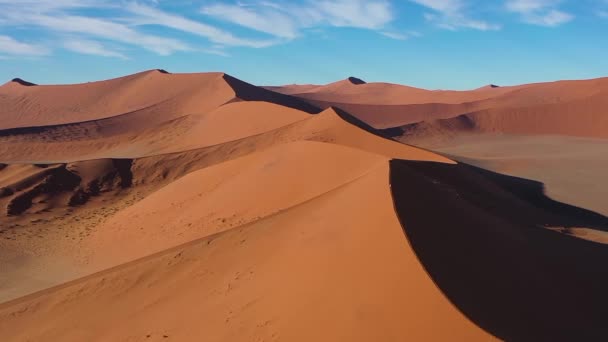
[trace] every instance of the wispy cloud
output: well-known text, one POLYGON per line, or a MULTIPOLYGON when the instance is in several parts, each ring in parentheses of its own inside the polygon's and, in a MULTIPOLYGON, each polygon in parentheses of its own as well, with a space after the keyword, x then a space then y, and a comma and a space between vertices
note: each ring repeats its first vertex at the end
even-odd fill
POLYGON ((43 27, 53 31, 78 34, 83 34, 95 37, 137 46, 154 52, 160 55, 169 55, 177 51, 188 51, 193 49, 190 46, 176 39, 162 37, 141 33, 123 24, 107 20, 82 16, 66 15, 43 15, 33 14, 29 16, 30 21, 30 25, 35 25, 43 27))
POLYGON ((277 43, 269 40, 264 41, 239 38, 228 32, 207 24, 189 19, 176 15, 168 13, 156 8, 135 3, 132 3, 126 6, 126 10, 135 15, 127 20, 128 22, 135 25, 158 25, 186 32, 207 38, 210 41, 214 43, 232 46, 243 46, 257 48, 266 47, 277 43))
POLYGON ((0 35, 0 54, 6 55, 21 56, 44 56, 50 54, 50 50, 45 46, 38 44, 34 44, 18 41, 13 38, 9 36, 4 35, 0 35))
MULTIPOLYGON (((106 18, 72 14, 71 10, 94 9, 117 9, 116 4, 111 2, 99 0, 85 0, 81 1, 71 0, 23 0, 18 2, 5 0, 0 0, 0 24, 7 26, 20 27, 30 29, 35 28, 44 29, 47 34, 59 33, 79 36, 89 42, 88 47, 90 51, 92 46, 90 42, 94 40, 107 40, 143 48, 161 55, 168 55, 177 51, 188 51, 193 49, 185 43, 173 38, 168 38, 139 32, 126 24, 106 18)), ((60 42, 61 47, 66 45, 60 42)), ((67 44, 73 48, 73 44, 67 44)))
POLYGON ((409 0, 409 1, 425 7, 433 12, 424 13, 425 20, 433 23, 442 28, 450 30, 456 30, 460 28, 464 28, 485 31, 501 29, 501 25, 473 18, 468 14, 469 8, 469 4, 462 0, 409 0))
POLYGON ((574 19, 573 15, 559 9, 559 5, 561 4, 562 0, 506 0, 506 7, 508 11, 516 13, 520 15, 523 21, 529 24, 550 27, 558 26, 569 22, 574 19))
POLYGON ((407 40, 411 38, 418 37, 422 35, 418 32, 413 31, 403 32, 385 31, 381 31, 380 34, 389 38, 397 40, 407 40))
MULTIPOLYGON (((52 53, 51 48, 112 58, 126 58, 129 51, 141 49, 163 56, 181 52, 204 53, 228 56, 230 47, 263 48, 294 40, 306 35, 336 27, 346 27, 372 31, 391 39, 405 40, 418 35, 403 29, 404 22, 396 22, 400 16, 399 9, 404 0, 307 0, 289 1, 267 0, 206 0, 203 6, 189 0, 176 2, 149 0, 0 0, 1 54, 13 56, 43 56, 52 53), (48 44, 41 44, 24 41, 19 32, 39 33, 48 44)), ((482 0, 406 0, 418 5, 424 17, 431 24, 448 30, 471 29, 485 31, 501 29, 501 25, 479 17, 482 0)), ((502 0, 499 12, 516 13, 526 23, 545 26, 557 26, 573 19, 573 15, 560 9, 561 0, 502 0)), ((595 0, 603 5, 595 7, 597 16, 608 16, 606 0, 595 0)))
POLYGON ((293 39, 297 37, 299 33, 299 24, 297 18, 293 18, 288 11, 284 11, 280 6, 275 6, 271 3, 260 2, 257 6, 252 6, 228 4, 215 4, 203 7, 201 11, 203 14, 231 22, 247 28, 281 38, 289 39, 293 39))
POLYGON ((201 12, 205 15, 285 40, 291 40, 300 36, 303 29, 327 26, 360 28, 370 30, 380 31, 395 19, 395 13, 390 2, 386 0, 310 0, 300 4, 291 3, 287 4, 280 4, 268 1, 260 1, 251 4, 235 3, 230 4, 218 3, 202 7, 201 12))
MULTIPOLYGON (((60 41, 54 45, 75 52, 100 56, 124 58, 125 54, 106 49, 105 41, 134 47, 138 47, 165 56, 181 51, 200 52, 224 56, 228 54, 222 50, 222 46, 240 46, 258 48, 269 46, 279 42, 275 40, 261 40, 240 38, 229 32, 207 24, 164 11, 150 5, 153 1, 142 2, 99 0, 0 0, 0 31, 2 26, 32 30, 38 29, 60 41), (170 32, 159 34, 144 33, 141 26, 159 26, 205 38, 208 42, 195 45, 191 41, 187 43, 170 32), (103 11, 104 15, 94 15, 103 11), (72 38, 65 40, 66 34, 72 38)), ((13 54, 32 55, 33 53, 24 46, 11 42, 13 54)), ((3 43, 8 46, 8 40, 3 43)))
POLYGON ((63 45, 65 49, 75 52, 83 54, 93 55, 105 57, 114 57, 124 59, 128 59, 125 55, 119 52, 109 49, 102 44, 96 41, 89 40, 83 39, 71 39, 65 41, 63 45))
POLYGON ((608 18, 608 0, 597 0, 600 2, 596 3, 596 4, 595 8, 597 16, 601 17, 602 18, 608 18))

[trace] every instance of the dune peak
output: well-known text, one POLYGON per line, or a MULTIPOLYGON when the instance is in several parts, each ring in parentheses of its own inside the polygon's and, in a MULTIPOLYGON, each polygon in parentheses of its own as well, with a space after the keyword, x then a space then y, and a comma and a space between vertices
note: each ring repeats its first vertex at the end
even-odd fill
POLYGON ((37 84, 30 82, 24 80, 20 78, 15 78, 11 80, 10 83, 15 83, 24 86, 36 86, 37 84))
POLYGON ((367 83, 363 80, 359 78, 351 76, 347 78, 347 81, 354 85, 360 85, 365 84, 367 83))

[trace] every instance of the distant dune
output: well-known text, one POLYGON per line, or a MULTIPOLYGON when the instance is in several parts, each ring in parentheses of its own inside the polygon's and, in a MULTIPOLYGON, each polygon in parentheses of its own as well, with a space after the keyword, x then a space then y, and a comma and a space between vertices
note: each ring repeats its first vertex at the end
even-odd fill
MULTIPOLYGON (((293 87, 287 87, 287 92, 320 107, 333 106, 343 109, 377 128, 396 128, 404 126, 411 133, 413 129, 410 125, 436 125, 437 120, 457 120, 461 116, 473 122, 475 131, 484 132, 498 132, 520 134, 556 134, 608 138, 608 120, 603 111, 608 105, 608 78, 582 81, 565 81, 506 87, 489 86, 470 91, 432 91, 399 85, 382 83, 371 83, 355 85, 347 80, 297 92, 293 91, 293 87)), ((279 86, 275 91, 283 91, 279 86)))
POLYGON ((0 88, 0 341, 146 341, 150 340, 209 341, 380 341, 607 340, 608 274, 602 266, 608 258, 608 225, 601 196, 608 127, 607 79, 499 87, 491 85, 470 91, 433 91, 386 83, 369 83, 354 77, 326 85, 255 86, 223 73, 174 74, 158 69, 106 81, 69 85, 38 85, 16 78, 0 88), (585 167, 584 177, 578 177, 577 164, 585 167), (509 174, 495 173, 469 164, 509 174))

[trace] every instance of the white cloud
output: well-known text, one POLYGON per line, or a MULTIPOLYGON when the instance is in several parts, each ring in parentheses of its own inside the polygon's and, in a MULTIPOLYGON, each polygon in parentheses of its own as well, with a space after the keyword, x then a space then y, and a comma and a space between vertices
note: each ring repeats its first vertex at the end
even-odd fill
POLYGON ((202 8, 202 13, 206 15, 223 19, 247 28, 272 35, 280 38, 293 39, 297 37, 298 33, 298 22, 287 13, 282 12, 281 10, 269 3, 263 3, 257 8, 236 5, 218 4, 207 6, 202 8))
POLYGON ((574 15, 557 9, 562 1, 560 0, 507 0, 505 6, 508 11, 516 13, 520 15, 523 21, 529 24, 541 26, 552 27, 558 26, 566 23, 574 19, 574 15))
POLYGON ((394 19, 393 13, 389 2, 382 0, 369 1, 361 0, 335 0, 331 1, 312 1, 310 11, 319 11, 319 16, 334 26, 351 27, 369 29, 378 29, 383 27, 394 19))
POLYGON ((599 0, 599 3, 596 4, 596 15, 602 18, 608 18, 608 0, 599 0))
POLYGON ((244 39, 236 37, 230 33, 207 24, 192 20, 176 15, 170 14, 153 7, 132 3, 125 8, 135 16, 127 20, 132 24, 139 25, 158 25, 186 32, 204 37, 215 43, 233 46, 242 46, 258 48, 270 46, 277 43, 274 41, 263 41, 244 39))
POLYGON ((382 34, 382 35, 392 39, 399 40, 406 40, 410 38, 408 35, 401 33, 385 31, 379 33, 382 34))
POLYGON ((455 13, 461 11, 465 5, 462 0, 412 0, 410 1, 420 5, 439 12, 446 13, 455 13))
POLYGON ((310 0, 302 4, 279 4, 267 1, 259 1, 253 4, 236 3, 232 4, 219 3, 205 6, 201 9, 201 13, 234 24, 282 39, 289 40, 297 38, 303 29, 313 28, 322 26, 345 27, 351 27, 378 31, 394 20, 395 14, 389 1, 385 0, 310 0))
POLYGON ((36 44, 32 44, 18 41, 13 38, 9 36, 4 35, 0 35, 0 53, 7 55, 22 56, 44 56, 50 54, 50 50, 46 47, 42 45, 36 44))
POLYGON ((85 0, 81 1, 71 0, 24 0, 18 1, 0 0, 0 24, 3 25, 30 29, 34 27, 45 29, 47 34, 64 33, 90 38, 109 40, 130 45, 138 46, 161 55, 168 55, 177 51, 186 51, 193 50, 190 46, 176 39, 141 33, 125 24, 106 18, 70 14, 73 9, 116 9, 117 5, 111 2, 99 0, 85 0))
POLYGON ((151 35, 141 33, 123 24, 103 19, 80 16, 68 15, 55 15, 33 14, 28 16, 29 24, 43 27, 54 31, 77 34, 79 33, 141 47, 154 52, 160 55, 169 55, 177 51, 188 51, 193 49, 179 40, 151 35))
POLYGON ((112 57, 124 59, 128 59, 125 55, 119 52, 110 50, 100 43, 96 41, 81 39, 71 39, 66 41, 65 41, 63 45, 65 49, 82 54, 86 54, 99 56, 106 57, 112 57))
MULTIPOLYGON (((140 47, 160 55, 167 55, 182 51, 195 51, 219 55, 228 55, 222 49, 215 46, 241 46, 258 48, 277 44, 277 40, 259 40, 239 38, 231 33, 207 24, 169 13, 145 4, 141 0, 137 3, 129 1, 97 0, 0 0, 0 31, 3 26, 31 30, 42 29, 44 33, 59 41, 56 45, 81 53, 123 58, 123 54, 106 49, 100 41, 109 41, 120 44, 140 47), (180 39, 164 36, 171 33, 156 34, 144 33, 139 27, 149 25, 160 26, 204 37, 211 43, 214 47, 195 46, 180 39), (69 37, 68 41, 64 39, 66 33, 69 37), (105 15, 95 15, 96 11, 105 15)), ((27 51, 24 47, 12 51, 27 51)), ((155 2, 151 0, 147 0, 148 5, 155 2)))
POLYGON ((26 9, 31 11, 44 12, 53 10, 57 10, 81 8, 107 6, 111 5, 109 2, 101 0, 17 0, 0 0, 0 6, 6 6, 16 8, 26 9))
POLYGON ((407 40, 411 38, 418 37, 422 35, 418 32, 414 31, 402 32, 386 31, 382 31, 379 33, 389 38, 397 40, 407 40))
POLYGON ((424 17, 428 21, 433 23, 442 28, 450 30, 456 30, 460 28, 466 28, 484 31, 497 30, 501 29, 501 25, 496 24, 481 20, 471 18, 467 12, 469 5, 468 3, 462 0, 409 0, 409 1, 425 7, 434 12, 430 13, 425 13, 424 17))

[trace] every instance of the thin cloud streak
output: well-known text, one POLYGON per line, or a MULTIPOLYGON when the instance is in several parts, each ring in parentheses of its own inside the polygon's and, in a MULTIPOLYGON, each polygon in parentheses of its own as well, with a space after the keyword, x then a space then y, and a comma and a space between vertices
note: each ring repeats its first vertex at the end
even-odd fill
POLYGON ((505 7, 508 11, 519 14, 523 22, 533 25, 549 27, 555 27, 569 22, 573 20, 574 16, 571 14, 558 9, 558 7, 562 1, 560 0, 506 0, 505 7))
POLYGON ((502 25, 472 18, 468 13, 468 7, 471 7, 469 3, 462 0, 408 0, 411 2, 427 8, 433 12, 423 14, 425 19, 439 27, 445 29, 455 31, 461 28, 478 30, 483 31, 501 30, 502 25))
POLYGON ((327 26, 332 27, 347 27, 378 31, 382 30, 396 18, 396 14, 390 2, 385 0, 364 1, 360 0, 312 0, 301 4, 284 4, 279 5, 273 2, 262 1, 252 4, 233 3, 233 4, 218 3, 201 7, 201 13, 210 17, 285 40, 292 40, 301 36, 304 29, 327 26))
POLYGON ((51 51, 45 46, 38 44, 33 44, 15 40, 15 39, 9 36, 4 35, 0 35, 0 54, 18 56, 28 56, 32 57, 49 55, 51 51))

